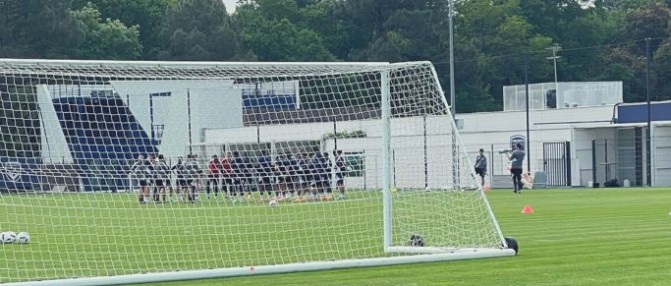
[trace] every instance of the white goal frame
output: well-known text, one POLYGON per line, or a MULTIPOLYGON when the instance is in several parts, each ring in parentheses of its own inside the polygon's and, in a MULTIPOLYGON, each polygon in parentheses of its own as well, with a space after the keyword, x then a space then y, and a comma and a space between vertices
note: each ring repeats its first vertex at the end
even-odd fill
MULTIPOLYGON (((251 266, 232 268, 139 274, 122 275, 106 277, 76 278, 68 279, 11 283, 5 285, 115 285, 217 278, 323 270, 419 263, 482 258, 507 257, 516 255, 515 250, 509 249, 492 209, 483 191, 480 187, 476 190, 482 198, 501 242, 500 248, 482 248, 456 249, 428 247, 392 246, 392 216, 393 212, 392 195, 391 144, 391 129, 390 125, 391 115, 390 90, 388 72, 381 71, 381 81, 382 143, 382 160, 383 176, 382 181, 383 217, 383 231, 380 241, 385 253, 392 254, 408 254, 402 256, 326 261, 259 266, 251 266)), ((202 62, 186 62, 92 61, 48 60, 34 60, 0 59, 0 63, 17 64, 29 63, 42 65, 61 64, 127 64, 131 65, 140 64, 162 67, 181 67, 196 66, 200 67, 228 65, 238 65, 242 63, 202 62)), ((299 65, 313 66, 328 65, 364 65, 377 66, 390 65, 390 63, 243 63, 247 65, 294 66, 299 65)), ((449 123, 455 132, 457 144, 462 143, 453 118, 449 123)), ((438 83, 438 91, 442 96, 443 105, 448 106, 443 91, 438 83)), ((432 67, 434 81, 439 82, 435 68, 432 67)), ((473 174, 473 169, 467 171, 473 174)))

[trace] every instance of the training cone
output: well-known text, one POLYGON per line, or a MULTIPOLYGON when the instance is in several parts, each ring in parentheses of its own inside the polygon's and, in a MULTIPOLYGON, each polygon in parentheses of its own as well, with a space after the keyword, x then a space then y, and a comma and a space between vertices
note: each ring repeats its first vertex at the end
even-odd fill
POLYGON ((534 212, 533 208, 529 205, 524 205, 526 206, 522 209, 521 213, 524 214, 530 214, 534 213, 534 212))

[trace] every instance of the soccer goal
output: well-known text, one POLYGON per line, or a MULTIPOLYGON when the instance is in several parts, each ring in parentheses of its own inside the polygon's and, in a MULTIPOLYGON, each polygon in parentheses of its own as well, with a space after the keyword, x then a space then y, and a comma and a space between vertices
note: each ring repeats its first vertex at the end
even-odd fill
POLYGON ((0 282, 54 285, 108 285, 208 278, 506 256, 516 254, 501 231, 486 198, 478 184, 431 62, 387 63, 215 63, 20 60, 2 59, 0 63, 1 176, 0 181, 0 282))

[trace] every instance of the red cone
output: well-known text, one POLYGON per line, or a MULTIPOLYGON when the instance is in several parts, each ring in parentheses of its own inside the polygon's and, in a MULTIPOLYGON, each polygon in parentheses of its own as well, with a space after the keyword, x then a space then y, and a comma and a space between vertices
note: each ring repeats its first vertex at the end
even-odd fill
POLYGON ((534 212, 533 208, 529 205, 524 205, 526 206, 522 209, 521 213, 524 214, 530 214, 534 213, 534 212))

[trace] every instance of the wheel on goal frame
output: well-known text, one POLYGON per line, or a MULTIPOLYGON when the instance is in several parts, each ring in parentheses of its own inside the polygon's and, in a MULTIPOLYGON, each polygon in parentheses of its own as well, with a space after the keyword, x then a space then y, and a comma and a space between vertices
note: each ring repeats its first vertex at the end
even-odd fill
POLYGON ((508 249, 512 249, 515 251, 515 255, 519 254, 518 253, 518 243, 515 239, 510 237, 506 237, 505 239, 507 246, 508 249))

